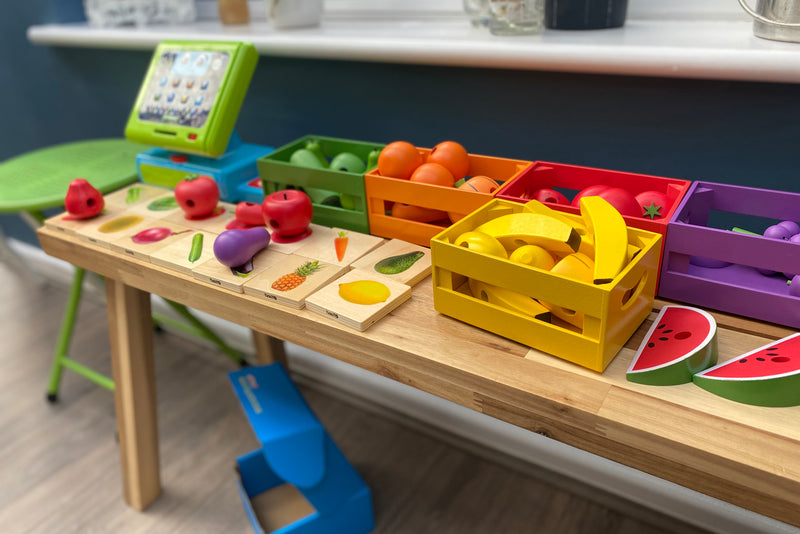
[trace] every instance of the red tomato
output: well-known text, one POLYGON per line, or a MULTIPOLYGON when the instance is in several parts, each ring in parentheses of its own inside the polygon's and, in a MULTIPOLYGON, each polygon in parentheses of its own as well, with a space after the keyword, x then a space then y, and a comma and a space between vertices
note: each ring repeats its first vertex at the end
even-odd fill
POLYGON ((665 194, 658 191, 650 190, 638 194, 635 197, 641 208, 641 217, 653 219, 661 219, 665 216, 669 208, 669 202, 665 194))
POLYGON ((175 199, 184 212, 187 218, 193 219, 205 217, 211 215, 214 211, 219 201, 219 188, 215 181, 210 177, 201 175, 191 175, 178 183, 175 188, 175 199))
POLYGON ((569 205, 570 203, 566 196, 555 190, 547 188, 536 189, 532 197, 532 198, 540 202, 548 202, 558 204, 569 205))
POLYGON ((85 179, 75 179, 70 182, 64 203, 66 211, 75 218, 80 219, 91 218, 101 213, 104 207, 104 199, 101 193, 95 188, 85 179))
POLYGON ((633 194, 624 189, 601 184, 597 184, 586 188, 578 193, 572 202, 572 206, 579 207, 579 201, 582 196, 599 196, 603 198, 608 202, 624 216, 641 217, 642 211, 640 206, 633 194))
POLYGON ((427 157, 426 161, 432 163, 437 163, 447 168, 453 176, 455 181, 461 180, 469 173, 469 158, 466 149, 460 144, 454 141, 445 141, 436 145, 431 151, 427 157))
POLYGON ((455 179, 450 171, 445 167, 437 163, 424 163, 417 168, 410 177, 410 182, 424 183, 438 185, 448 187, 453 187, 455 179))

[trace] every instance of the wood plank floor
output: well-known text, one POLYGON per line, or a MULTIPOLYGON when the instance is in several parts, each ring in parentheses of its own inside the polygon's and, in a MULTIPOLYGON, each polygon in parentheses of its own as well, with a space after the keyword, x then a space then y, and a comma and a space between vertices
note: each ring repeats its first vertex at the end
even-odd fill
MULTIPOLYGON (((258 446, 225 375, 237 366, 212 349, 169 333, 157 334, 155 341, 163 494, 145 513, 129 509, 122 501, 112 393, 65 371, 58 404, 44 401, 51 358, 68 290, 52 284, 39 288, 0 265, 0 533, 32 533, 252 533, 236 491, 234 458, 258 446)), ((421 534, 543 533, 632 534, 701 533, 697 529, 599 493, 583 485, 508 459, 494 462, 425 427, 346 403, 343 398, 307 384, 301 388, 318 417, 372 490, 378 533, 421 534)), ((82 301, 70 355, 102 372, 109 373, 108 345, 104 304, 97 298, 82 301)))

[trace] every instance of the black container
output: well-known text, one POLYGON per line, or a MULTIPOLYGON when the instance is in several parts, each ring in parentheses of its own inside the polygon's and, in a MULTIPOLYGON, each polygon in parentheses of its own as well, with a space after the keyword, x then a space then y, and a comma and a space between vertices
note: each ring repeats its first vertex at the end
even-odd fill
POLYGON ((625 23, 628 0, 545 0, 545 27, 551 29, 576 30, 585 30, 621 27, 625 23))

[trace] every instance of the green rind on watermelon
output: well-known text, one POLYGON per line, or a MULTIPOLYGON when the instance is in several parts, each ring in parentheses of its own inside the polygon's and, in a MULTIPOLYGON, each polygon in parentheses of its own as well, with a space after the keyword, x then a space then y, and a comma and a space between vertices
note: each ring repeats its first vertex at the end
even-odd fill
POLYGON ((800 332, 761 347, 713 367, 695 375, 693 380, 696 385, 718 396, 741 403, 767 407, 787 407, 800 405, 800 332), (771 369, 774 374, 766 374, 771 369))
POLYGON ((691 383, 695 374, 715 364, 718 356, 716 320, 707 312, 693 307, 670 305, 662 308, 640 345, 627 372, 626 376, 629 381, 642 384, 664 386, 691 383))

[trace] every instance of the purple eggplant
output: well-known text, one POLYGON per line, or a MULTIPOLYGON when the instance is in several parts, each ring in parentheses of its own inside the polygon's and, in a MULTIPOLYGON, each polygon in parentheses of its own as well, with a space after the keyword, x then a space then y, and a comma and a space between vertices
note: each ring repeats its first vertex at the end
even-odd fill
POLYGON ((270 233, 265 227, 254 227, 247 229, 230 229, 220 233, 214 241, 213 248, 215 256, 220 263, 232 268, 239 267, 247 263, 260 251, 267 247, 270 242, 270 233))

